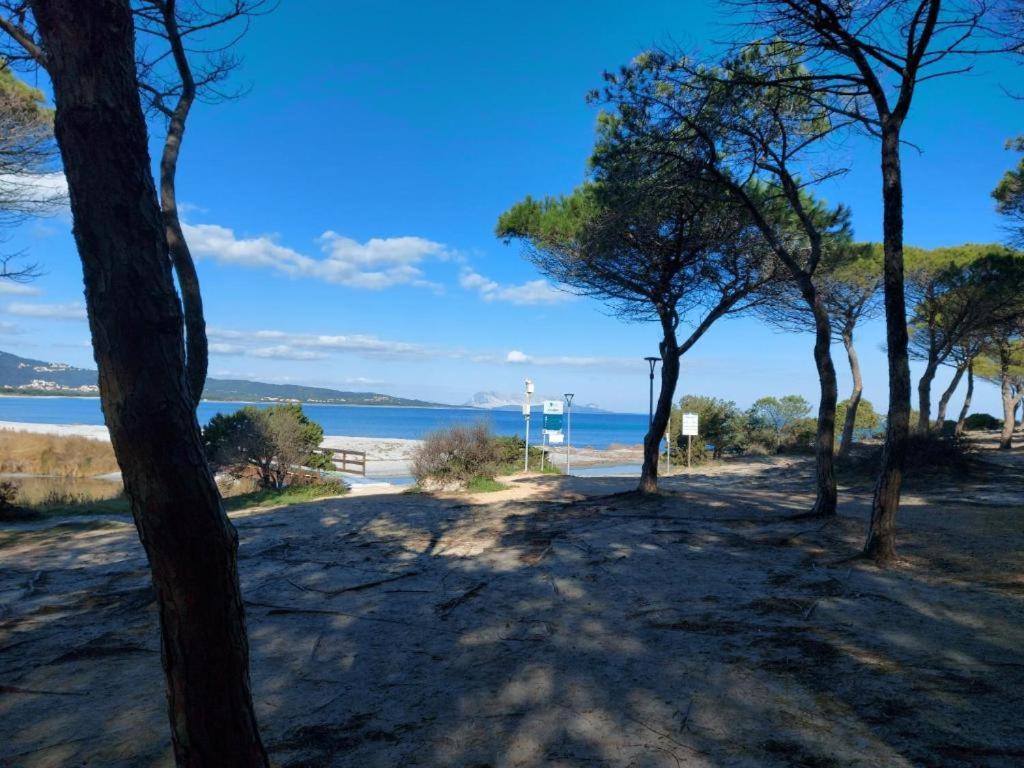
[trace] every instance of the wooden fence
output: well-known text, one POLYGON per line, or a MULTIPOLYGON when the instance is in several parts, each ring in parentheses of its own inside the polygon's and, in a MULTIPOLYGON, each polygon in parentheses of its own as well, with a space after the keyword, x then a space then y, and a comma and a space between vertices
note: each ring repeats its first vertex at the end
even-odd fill
POLYGON ((366 453, 361 451, 356 451, 341 449, 324 449, 324 453, 330 456, 336 468, 341 472, 346 472, 366 477, 366 453))

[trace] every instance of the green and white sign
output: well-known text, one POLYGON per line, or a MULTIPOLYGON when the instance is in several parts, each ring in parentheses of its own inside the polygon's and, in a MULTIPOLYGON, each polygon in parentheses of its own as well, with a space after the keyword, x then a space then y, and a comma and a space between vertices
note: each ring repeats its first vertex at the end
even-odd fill
POLYGON ((546 400, 543 403, 543 430, 545 434, 551 435, 556 433, 560 435, 562 431, 563 419, 563 410, 564 406, 562 401, 546 400))

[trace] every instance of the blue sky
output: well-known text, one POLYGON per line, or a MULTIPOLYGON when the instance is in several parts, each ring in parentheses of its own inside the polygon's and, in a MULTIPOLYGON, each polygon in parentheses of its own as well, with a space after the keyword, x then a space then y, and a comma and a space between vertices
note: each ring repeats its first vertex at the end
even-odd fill
MULTIPOLYGON (((730 34, 718 3, 647 0, 641 3, 601 2, 333 2, 285 0, 273 15, 257 20, 239 48, 246 62, 235 80, 251 89, 240 101, 195 107, 182 155, 178 186, 204 291, 213 349, 210 374, 361 389, 461 404, 478 391, 519 392, 525 376, 544 394, 575 390, 580 401, 618 410, 643 411, 647 406, 646 355, 656 353, 657 328, 616 320, 595 300, 568 297, 543 280, 514 246, 505 246, 492 236, 496 216, 522 196, 567 193, 583 179, 597 114, 584 95, 601 82, 601 72, 626 62, 646 46, 674 41, 688 48, 705 48, 730 34)), ((1003 94, 1020 71, 989 59, 973 75, 923 85, 904 135, 921 149, 905 151, 907 242, 926 247, 998 240, 1003 236, 988 193, 1015 158, 1002 148, 1006 139, 1024 130, 1024 105, 1003 94)), ((26 247, 48 272, 24 294, 0 293, 0 350, 92 366, 87 326, 81 319, 81 274, 66 215, 22 226, 11 244, 26 247)), ((713 327, 685 359, 678 393, 709 393, 747 405, 759 396, 795 392, 817 400, 810 336, 779 333, 742 317, 713 327)), ((852 172, 821 191, 830 201, 849 204, 858 239, 880 239, 881 219, 877 146, 854 136, 841 149, 852 172)), ((867 397, 882 408, 887 396, 882 324, 862 327, 859 340, 867 397)), ((975 394, 978 408, 998 413, 998 392, 987 384, 975 394)), ((842 349, 834 348, 842 392, 850 385, 842 349)), ((159 153, 160 126, 154 126, 154 157, 159 153)))

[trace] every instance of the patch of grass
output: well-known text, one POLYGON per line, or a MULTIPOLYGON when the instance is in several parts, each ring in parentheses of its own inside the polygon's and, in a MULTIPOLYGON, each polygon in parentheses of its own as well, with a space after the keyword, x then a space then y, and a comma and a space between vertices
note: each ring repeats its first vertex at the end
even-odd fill
POLYGON ((115 472, 119 470, 110 442, 75 436, 63 436, 16 431, 0 430, 0 472, 11 473, 34 473, 78 477, 115 472))
POLYGON ((228 512, 255 507, 268 506, 286 506, 311 501, 322 498, 344 495, 348 489, 341 482, 332 481, 289 486, 280 490, 263 489, 230 497, 223 501, 228 512))
POLYGON ((511 487, 506 484, 498 482, 492 478, 480 477, 469 480, 466 485, 466 491, 473 493, 486 493, 506 490, 511 487))

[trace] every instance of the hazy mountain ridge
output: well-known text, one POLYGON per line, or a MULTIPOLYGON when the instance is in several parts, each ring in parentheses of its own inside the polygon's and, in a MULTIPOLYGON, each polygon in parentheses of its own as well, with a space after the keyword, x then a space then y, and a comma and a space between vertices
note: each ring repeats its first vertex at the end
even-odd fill
MULTIPOLYGON (((463 405, 470 407, 491 410, 520 410, 522 407, 524 395, 510 395, 489 391, 476 393, 463 405)), ((539 396, 535 394, 531 399, 531 411, 541 409, 543 400, 564 400, 562 396, 539 396)), ((609 412, 594 404, 578 404, 574 402, 573 410, 577 412, 609 412)))

